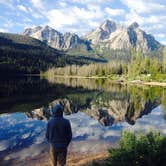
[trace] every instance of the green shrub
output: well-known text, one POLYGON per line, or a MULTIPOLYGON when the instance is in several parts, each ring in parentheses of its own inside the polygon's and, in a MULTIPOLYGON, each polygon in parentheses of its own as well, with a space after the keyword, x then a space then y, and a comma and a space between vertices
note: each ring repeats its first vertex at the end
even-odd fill
POLYGON ((110 149, 109 152, 110 155, 107 160, 107 164, 104 165, 113 166, 166 166, 166 138, 158 133, 153 133, 151 132, 147 134, 141 134, 135 135, 137 134, 127 132, 123 132, 119 147, 117 148, 110 149))

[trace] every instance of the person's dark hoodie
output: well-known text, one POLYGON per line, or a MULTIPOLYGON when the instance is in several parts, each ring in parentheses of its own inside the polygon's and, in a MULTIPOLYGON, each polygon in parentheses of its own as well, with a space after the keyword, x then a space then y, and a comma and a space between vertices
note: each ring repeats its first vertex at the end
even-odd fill
POLYGON ((68 119, 63 118, 63 110, 62 106, 58 104, 58 105, 55 106, 52 111, 53 115, 53 116, 48 122, 47 126, 46 137, 49 143, 53 144, 55 148, 67 148, 72 138, 72 132, 70 123, 68 119))

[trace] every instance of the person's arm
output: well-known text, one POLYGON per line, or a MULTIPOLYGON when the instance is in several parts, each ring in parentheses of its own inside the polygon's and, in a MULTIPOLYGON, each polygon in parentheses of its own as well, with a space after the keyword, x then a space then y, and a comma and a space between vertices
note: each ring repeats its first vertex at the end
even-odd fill
POLYGON ((49 140, 49 123, 47 123, 46 130, 46 138, 48 142, 49 140))
POLYGON ((68 123, 68 146, 71 141, 72 139, 72 131, 70 121, 68 123))

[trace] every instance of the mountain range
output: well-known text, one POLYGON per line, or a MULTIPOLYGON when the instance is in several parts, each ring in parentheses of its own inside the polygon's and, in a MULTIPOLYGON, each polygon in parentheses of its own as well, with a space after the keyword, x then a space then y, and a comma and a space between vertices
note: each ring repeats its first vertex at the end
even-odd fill
POLYGON ((97 28, 93 30, 84 36, 80 37, 76 34, 68 32, 64 34, 48 26, 43 26, 45 27, 38 26, 34 28, 29 28, 25 30, 22 34, 0 33, 0 75, 6 75, 6 73, 12 74, 16 74, 39 73, 42 71, 46 71, 50 68, 55 67, 62 67, 73 64, 80 65, 92 63, 97 62, 106 62, 110 60, 122 60, 126 62, 130 59, 130 55, 129 51, 132 46, 137 50, 141 50, 144 52, 149 52, 153 51, 158 54, 163 46, 158 42, 157 42, 153 36, 148 34, 139 28, 139 24, 134 23, 127 28, 112 21, 106 20, 97 28), (106 52, 102 52, 103 49, 106 52))
POLYGON ((82 45, 87 49, 92 48, 90 49, 94 49, 98 48, 100 50, 107 48, 114 50, 128 50, 132 47, 133 47, 137 50, 142 50, 143 52, 152 51, 158 50, 162 45, 157 41, 155 39, 152 35, 148 34, 139 27, 138 23, 135 22, 130 25, 127 27, 121 25, 116 23, 116 22, 108 20, 106 20, 98 27, 87 34, 81 37, 80 38, 77 34, 68 32, 64 34, 48 26, 44 26, 44 27, 39 26, 32 28, 27 28, 23 33, 23 35, 27 35, 40 40, 46 43, 50 46, 57 49, 69 49, 74 48, 80 45, 82 45))
POLYGON ((52 47, 54 48, 61 49, 67 49, 72 48, 79 44, 86 44, 84 40, 82 39, 76 34, 68 32, 63 34, 52 28, 48 26, 40 27, 42 26, 38 26, 33 28, 28 28, 22 33, 25 35, 27 35, 42 41, 46 43, 52 47))

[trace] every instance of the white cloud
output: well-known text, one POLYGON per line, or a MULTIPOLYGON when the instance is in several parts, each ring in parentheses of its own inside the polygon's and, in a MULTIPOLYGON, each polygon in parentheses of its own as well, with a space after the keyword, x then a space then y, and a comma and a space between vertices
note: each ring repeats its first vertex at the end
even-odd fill
POLYGON ((147 26, 149 25, 145 26, 145 30, 146 29, 149 31, 153 31, 165 29, 165 25, 163 24, 153 24, 155 25, 147 26))
POLYGON ((65 0, 58 2, 56 8, 50 10, 42 13, 46 16, 46 17, 48 20, 48 22, 44 24, 47 24, 58 30, 67 31, 74 31, 74 32, 79 34, 83 34, 88 31, 89 31, 93 28, 98 26, 105 19, 106 12, 103 11, 101 5, 105 4, 107 2, 111 2, 111 0, 107 0, 103 2, 103 0, 71 0, 73 1, 66 0, 65 0), (71 4, 72 2, 72 6, 71 4))
POLYGON ((152 16, 148 17, 147 22, 150 23, 154 23, 152 24, 157 23, 165 23, 166 21, 166 15, 150 15, 152 16))
POLYGON ((4 28, 0 28, 0 32, 8 32, 8 29, 4 28))
POLYGON ((13 0, 0 0, 0 4, 1 4, 9 6, 13 3, 13 0))
POLYGON ((37 12, 36 12, 30 7, 28 7, 28 10, 32 16, 33 17, 36 19, 42 18, 43 16, 41 13, 37 12))
POLYGON ((18 9, 24 12, 28 12, 27 8, 23 5, 17 5, 18 9))
POLYGON ((9 148, 10 146, 9 141, 5 140, 1 140, 0 143, 0 151, 3 151, 9 148))
POLYGON ((143 26, 144 25, 148 25, 150 29, 151 27, 150 28, 151 24, 154 28, 155 25, 156 28, 161 27, 166 23, 166 16, 164 15, 152 15, 142 16, 136 12, 132 10, 127 14, 126 14, 125 18, 126 22, 127 25, 128 23, 128 25, 132 23, 133 22, 138 22, 139 24, 143 26), (156 25, 157 24, 159 25, 156 25))
POLYGON ((33 157, 38 155, 42 153, 41 152, 46 150, 46 147, 45 146, 37 145, 30 145, 30 146, 23 148, 18 151, 14 153, 10 153, 9 155, 5 157, 5 160, 9 160, 14 159, 14 160, 16 159, 21 161, 29 157, 33 157))
MULTIPOLYGON (((104 17, 104 15, 99 6, 90 6, 87 8, 80 8, 76 6, 72 6, 70 7, 68 6, 63 8, 57 9, 52 9, 45 13, 45 15, 48 19, 49 21, 47 24, 51 26, 56 29, 61 29, 65 27, 67 29, 71 27, 69 26, 73 26, 72 29, 75 27, 75 28, 80 27, 78 28, 85 29, 82 27, 87 26, 97 25, 96 22, 97 19, 103 19, 104 17)), ((77 29, 77 33, 78 31, 80 29, 77 29)))
POLYGON ((131 23, 136 22, 140 24, 141 25, 142 25, 146 22, 144 17, 141 16, 134 11, 130 11, 129 13, 125 15, 126 25, 130 25, 131 23))
POLYGON ((153 2, 149 0, 146 1, 142 0, 121 0, 121 2, 125 4, 127 6, 128 6, 129 9, 132 10, 136 11, 138 13, 145 13, 158 12, 165 11, 166 9, 166 7, 163 5, 159 3, 153 2))
POLYGON ((121 16, 125 14, 125 11, 122 9, 114 9, 107 7, 105 8, 105 12, 112 16, 121 16))
MULTIPOLYGON (((165 16, 161 14, 157 16, 154 12, 151 16, 149 12, 156 11, 159 9, 163 10, 164 6, 160 4, 156 5, 155 3, 151 1, 152 2, 147 3, 141 0, 137 1, 135 6, 135 2, 130 1, 132 3, 130 4, 129 4, 129 0, 120 0, 129 7, 129 12, 123 8, 112 8, 107 4, 111 4, 106 2, 111 2, 111 0, 107 0, 103 2, 102 0, 96 0, 98 1, 90 0, 73 0, 71 1, 67 0, 63 0, 58 3, 57 7, 48 11, 46 11, 42 13, 48 20, 49 21, 44 23, 47 24, 56 29, 60 31, 69 31, 77 33, 81 35, 85 34, 86 33, 92 29, 97 27, 102 22, 106 19, 111 18, 111 20, 113 16, 116 22, 117 16, 119 21, 120 22, 124 22, 127 26, 136 21, 140 24, 141 28, 145 27, 149 27, 145 25, 148 25, 161 24, 161 22, 166 22, 165 20, 165 16), (148 13, 146 15, 142 15, 140 14, 144 12, 148 13)), ((153 34, 153 31, 149 30, 150 31, 148 32, 153 34)), ((149 28, 151 27, 150 25, 149 28)))
POLYGON ((73 7, 72 10, 73 14, 77 14, 74 16, 77 17, 79 19, 88 19, 86 20, 93 19, 102 18, 103 16, 103 12, 101 12, 100 8, 97 6, 93 6, 93 9, 92 7, 87 10, 85 8, 73 7))
POLYGON ((30 18, 26 17, 22 20, 25 22, 32 22, 32 20, 30 18))
POLYGON ((154 35, 160 38, 166 38, 166 34, 162 33, 160 33, 158 34, 154 35))
POLYGON ((31 2, 35 8, 40 9, 38 10, 44 9, 44 5, 42 1, 43 0, 31 0, 31 2))
MULTIPOLYGON (((159 130, 161 133, 166 135, 165 121, 164 116, 164 109, 160 106, 153 110, 150 114, 146 115, 139 119, 137 119, 136 124, 132 126, 125 122, 120 122, 111 126, 104 127, 100 125, 98 121, 92 118, 83 112, 79 112, 65 117, 71 121, 72 128, 73 134, 73 142, 70 147, 69 151, 80 152, 84 152, 84 153, 93 151, 95 152, 99 152, 102 150, 107 149, 109 144, 113 145, 120 137, 122 130, 128 130, 137 132, 141 130, 146 132, 151 129, 155 130, 159 130)), ((5 160, 13 159, 22 160, 28 157, 33 157, 40 154, 44 151, 47 152, 48 148, 48 144, 45 144, 45 133, 46 121, 40 121, 33 119, 29 120, 24 113, 14 113, 12 114, 2 114, 0 117, 0 134, 6 136, 0 142, 0 151, 10 150, 10 154, 5 157, 5 160), (11 149, 20 149, 16 152, 11 149)))
POLYGON ((67 3, 63 2, 59 2, 59 4, 62 8, 63 7, 67 6, 67 3))
POLYGON ((10 28, 14 26, 14 24, 12 20, 7 20, 3 25, 4 28, 10 28))
POLYGON ((29 137, 31 133, 32 132, 29 132, 24 134, 20 137, 23 139, 25 139, 29 137))
POLYGON ((166 40, 160 40, 160 44, 161 43, 164 45, 166 45, 166 40))
POLYGON ((31 13, 31 14, 34 18, 38 19, 44 17, 40 14, 36 13, 31 13))
POLYGON ((74 18, 72 13, 68 13, 68 11, 64 10, 53 9, 53 10, 48 11, 47 14, 46 14, 49 21, 49 23, 48 24, 54 28, 57 29, 55 28, 60 28, 65 25, 71 25, 77 22, 75 16, 74 18))
MULTIPOLYGON (((91 3, 92 5, 92 3, 96 4, 99 3, 103 3, 103 0, 65 0, 68 1, 75 3, 87 4, 88 2, 88 4, 91 3)), ((107 1, 112 1, 110 0, 104 0, 107 1)))
POLYGON ((100 23, 97 21, 93 21, 89 20, 88 23, 89 26, 91 27, 95 27, 99 26, 100 23))
POLYGON ((161 40, 161 39, 163 35, 157 35, 156 32, 164 34, 165 33, 166 19, 165 10, 166 12, 166 5, 161 4, 160 2, 156 2, 153 0, 148 1, 150 0, 145 1, 141 0, 134 1, 126 0, 121 0, 124 4, 128 6, 129 10, 129 12, 124 16, 125 24, 128 25, 135 21, 139 23, 140 27, 148 33, 149 33, 155 36, 157 40, 161 41, 163 43, 161 40))

